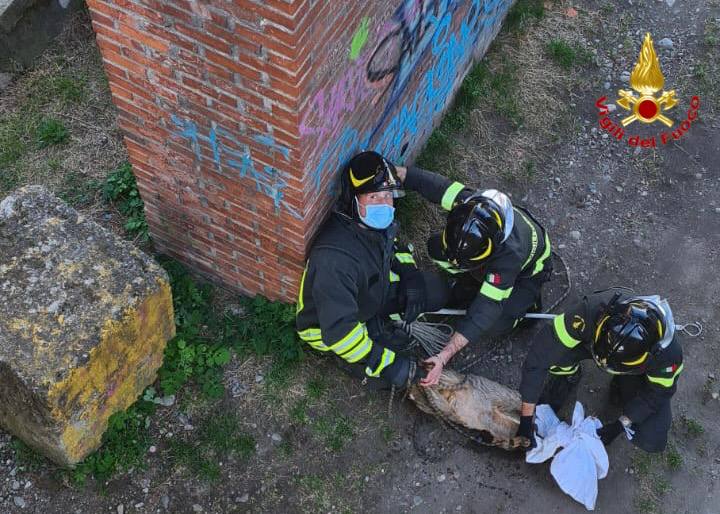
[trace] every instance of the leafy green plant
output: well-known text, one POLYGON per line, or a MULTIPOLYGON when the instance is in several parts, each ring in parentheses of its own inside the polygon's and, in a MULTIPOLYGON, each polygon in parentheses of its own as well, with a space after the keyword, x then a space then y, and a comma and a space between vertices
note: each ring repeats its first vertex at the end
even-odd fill
POLYGON ((125 228, 131 236, 139 236, 141 240, 146 241, 149 237, 147 224, 144 213, 144 204, 138 191, 136 182, 130 163, 125 163, 109 175, 103 187, 103 192, 105 199, 115 204, 120 212, 127 217, 125 228))
POLYGON ((56 145, 65 142, 69 136, 69 133, 61 121, 52 118, 42 120, 36 130, 36 139, 40 148, 44 148, 52 145, 56 145))

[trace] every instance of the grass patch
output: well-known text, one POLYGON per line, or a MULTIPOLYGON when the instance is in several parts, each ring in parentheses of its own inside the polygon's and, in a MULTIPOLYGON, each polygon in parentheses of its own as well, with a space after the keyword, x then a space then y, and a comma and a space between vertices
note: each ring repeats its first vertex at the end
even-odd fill
POLYGON ((323 437, 326 445, 329 449, 335 452, 341 451, 347 443, 353 439, 354 433, 354 428, 351 420, 344 415, 337 412, 332 412, 324 416, 319 417, 313 424, 313 429, 315 433, 323 437))
POLYGON ((32 472, 38 470, 47 462, 45 458, 27 445, 19 439, 13 438, 11 446, 15 454, 15 458, 17 463, 26 470, 32 472))
POLYGON ((592 55, 580 45, 569 43, 561 39, 554 39, 547 43, 545 48, 547 55, 564 69, 569 70, 577 65, 586 65, 591 61, 592 55))
POLYGON ((683 463, 683 459, 682 455, 678 452, 676 448, 673 444, 669 444, 667 449, 664 454, 666 464, 669 470, 673 471, 677 471, 682 467, 683 463))
POLYGON ((69 136, 69 133, 61 121, 54 118, 49 118, 41 121, 36 130, 35 137, 39 148, 44 148, 49 146, 61 144, 67 140, 69 136))
POLYGON ((635 502, 635 506, 638 512, 645 514, 656 514, 658 511, 658 505, 657 501, 653 498, 645 497, 637 498, 635 502))
POLYGON ((151 442, 148 430, 151 415, 156 411, 153 403, 140 400, 123 412, 119 412, 110 417, 107 430, 103 436, 101 448, 83 461, 73 470, 66 471, 74 483, 82 485, 91 476, 101 482, 106 481, 116 473, 126 471, 132 468, 146 468, 145 456, 151 442))
POLYGON ((20 114, 14 116, 10 116, 0 120, 0 168, 4 168, 2 173, 3 177, 8 171, 7 167, 13 164, 25 154, 29 147, 30 120, 20 114))
POLYGON ((137 189, 136 181, 130 163, 125 163, 117 169, 110 173, 103 187, 103 193, 106 200, 114 204, 123 215, 128 217, 124 227, 128 234, 134 237, 138 237, 142 241, 146 241, 149 237, 147 224, 144 213, 144 204, 137 189))
POLYGON ((543 18, 545 14, 544 4, 544 0, 518 0, 509 11, 506 17, 503 27, 503 31, 508 32, 523 30, 527 27, 530 22, 539 20, 543 18))
POLYGON ((704 434, 704 427, 697 421, 691 418, 685 417, 687 416, 682 416, 682 420, 684 427, 687 432, 688 436, 692 438, 696 438, 704 434))
POLYGON ((239 420, 235 414, 219 414, 219 415, 209 416, 198 428, 194 438, 186 440, 178 439, 170 441, 170 453, 175 462, 186 467, 195 476, 206 481, 214 481, 221 477, 221 467, 219 463, 231 456, 236 456, 242 459, 247 459, 255 452, 255 441, 253 437, 239 431, 239 420))
MULTIPOLYGON (((98 180, 90 178, 80 173, 68 171, 63 176, 58 195, 61 199, 74 207, 80 207, 91 203, 95 196, 102 188, 102 182, 98 180)), ((47 163, 52 172, 59 172, 61 165, 57 159, 52 159, 47 163)))

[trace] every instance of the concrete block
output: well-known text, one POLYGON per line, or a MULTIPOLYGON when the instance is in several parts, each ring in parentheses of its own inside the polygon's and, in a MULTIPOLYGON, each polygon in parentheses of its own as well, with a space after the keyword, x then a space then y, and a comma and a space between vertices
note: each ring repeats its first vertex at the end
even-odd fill
POLYGON ((98 447, 110 416, 132 404, 145 387, 155 380, 167 340, 175 336, 174 315, 169 280, 164 270, 148 256, 129 243, 84 217, 40 186, 27 186, 17 190, 0 202, 0 362, 0 426, 60 465, 73 466, 98 447))

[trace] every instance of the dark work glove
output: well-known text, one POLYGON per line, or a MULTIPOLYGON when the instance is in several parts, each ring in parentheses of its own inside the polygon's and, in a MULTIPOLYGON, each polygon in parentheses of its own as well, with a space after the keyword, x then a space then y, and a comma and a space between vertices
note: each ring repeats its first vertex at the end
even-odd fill
POLYGON ((622 423, 618 419, 615 422, 605 425, 597 430, 597 434, 600 438, 603 444, 607 446, 619 435, 624 431, 622 423))
POLYGON ((406 387, 410 373, 412 368, 410 359, 396 353, 394 362, 382 370, 380 376, 392 384, 399 387, 406 387))
POLYGON ((416 318, 426 310, 427 298, 426 286, 422 272, 418 271, 414 271, 408 273, 403 279, 404 295, 406 300, 403 318, 407 323, 413 322, 416 318))
POLYGON ((523 437, 527 438, 530 442, 530 446, 526 447, 526 451, 530 450, 536 446, 536 443, 534 435, 534 426, 533 421, 534 415, 528 416, 521 416, 519 426, 517 431, 516 436, 523 437))

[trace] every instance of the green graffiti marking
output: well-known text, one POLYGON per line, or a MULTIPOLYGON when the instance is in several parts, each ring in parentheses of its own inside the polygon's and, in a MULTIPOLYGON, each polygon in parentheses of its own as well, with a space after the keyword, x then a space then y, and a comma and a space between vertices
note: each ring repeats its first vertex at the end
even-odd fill
POLYGON ((367 41, 369 32, 369 18, 365 16, 361 21, 360 25, 355 33, 351 42, 350 51, 350 60, 356 60, 367 41))

